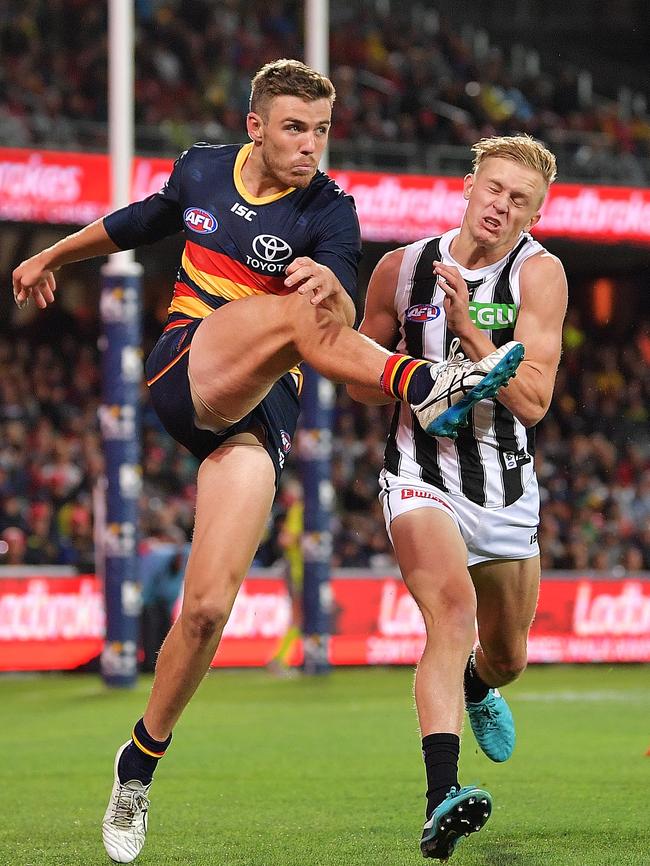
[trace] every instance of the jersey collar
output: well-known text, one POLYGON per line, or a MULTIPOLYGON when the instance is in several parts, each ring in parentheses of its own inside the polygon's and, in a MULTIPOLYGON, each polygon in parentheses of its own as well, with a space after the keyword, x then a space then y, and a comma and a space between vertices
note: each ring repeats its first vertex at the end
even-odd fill
POLYGON ((257 197, 248 192, 242 180, 241 175, 242 168, 252 152, 253 142, 241 146, 236 158, 233 171, 233 180, 236 188, 240 196, 250 204, 259 205, 270 203, 275 201, 293 192, 295 188, 291 187, 277 193, 262 197, 257 197))

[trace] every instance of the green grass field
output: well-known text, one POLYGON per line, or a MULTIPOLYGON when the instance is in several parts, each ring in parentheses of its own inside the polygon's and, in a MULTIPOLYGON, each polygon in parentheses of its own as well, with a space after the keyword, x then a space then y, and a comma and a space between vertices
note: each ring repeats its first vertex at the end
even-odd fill
MULTIPOLYGON (((322 679, 277 680, 262 672, 221 672, 210 674, 184 716, 153 788, 149 837, 138 866, 406 866, 423 862, 418 847, 424 807, 424 774, 411 695, 411 670, 339 670, 322 679)), ((495 809, 485 829, 460 844, 450 863, 470 866, 650 866, 650 756, 650 667, 533 667, 508 692, 520 735, 514 757, 505 765, 494 765, 478 752, 468 728, 461 756, 461 781, 479 783, 492 792, 495 809)), ((108 866, 98 829, 112 783, 113 754, 142 710, 151 681, 143 676, 134 691, 107 691, 95 675, 0 678, 1 761, 0 772, 0 866, 108 866)))

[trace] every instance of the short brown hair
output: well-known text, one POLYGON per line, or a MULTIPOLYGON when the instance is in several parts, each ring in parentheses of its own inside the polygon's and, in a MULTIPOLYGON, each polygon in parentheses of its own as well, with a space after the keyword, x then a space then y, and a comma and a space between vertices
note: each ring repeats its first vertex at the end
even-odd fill
POLYGON ((557 167, 555 155, 540 142, 526 134, 518 135, 483 138, 473 145, 472 150, 474 154, 473 166, 475 173, 484 160, 490 157, 500 157, 512 160, 536 171, 541 175, 547 187, 556 179, 557 167))
POLYGON ((331 81, 325 76, 299 61, 288 59, 279 59, 263 66, 256 74, 252 80, 250 100, 250 110, 263 115, 270 100, 275 96, 284 95, 295 96, 307 101, 313 101, 325 98, 333 104, 335 97, 335 89, 331 81))

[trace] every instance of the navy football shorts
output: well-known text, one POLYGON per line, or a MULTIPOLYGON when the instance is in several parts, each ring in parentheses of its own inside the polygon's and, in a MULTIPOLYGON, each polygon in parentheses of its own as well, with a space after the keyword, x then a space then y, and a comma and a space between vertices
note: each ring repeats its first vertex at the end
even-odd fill
POLYGON ((197 428, 188 377, 189 348, 193 336, 202 319, 197 319, 184 326, 179 326, 163 333, 154 347, 145 364, 146 377, 153 405, 162 425, 169 434, 200 460, 204 459, 233 435, 247 430, 252 426, 262 426, 266 434, 265 448, 272 460, 275 469, 276 489, 286 457, 291 448, 300 408, 296 381, 290 373, 285 374, 273 387, 261 403, 242 419, 222 432, 216 433, 197 428))

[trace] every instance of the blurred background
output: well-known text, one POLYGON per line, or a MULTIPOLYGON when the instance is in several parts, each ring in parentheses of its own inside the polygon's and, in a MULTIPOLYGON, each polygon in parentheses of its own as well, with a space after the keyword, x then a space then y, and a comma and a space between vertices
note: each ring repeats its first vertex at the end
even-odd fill
MULTIPOLYGON (((527 132, 545 142, 558 156, 559 184, 622 188, 645 225, 650 221, 649 17, 642 0, 498 3, 331 0, 330 7, 330 74, 337 90, 329 157, 331 172, 459 178, 471 169, 470 145, 482 136, 527 132)), ((541 239, 566 265, 570 292, 563 356, 551 411, 539 426, 536 462, 542 497, 540 542, 544 575, 590 587, 582 622, 583 634, 639 639, 627 661, 650 660, 650 477, 650 241, 619 225, 627 217, 613 209, 606 231, 541 239), (599 593, 611 601, 601 603, 609 632, 594 624, 600 615, 593 604, 599 593)), ((94 496, 105 467, 98 417, 101 400, 98 344, 100 261, 68 266, 59 274, 57 303, 43 314, 16 311, 9 286, 14 265, 72 230, 45 212, 38 221, 6 219, 0 224, 0 268, 5 289, 0 298, 0 582, 0 622, 11 640, 20 641, 20 618, 47 608, 47 623, 62 622, 60 610, 33 603, 56 590, 55 579, 97 574, 94 496), (28 593, 29 613, 15 600, 28 593), (49 579, 26 590, 25 579, 49 579)), ((304 59, 303 4, 280 1, 136 0, 136 151, 139 156, 171 159, 194 141, 243 142, 250 78, 263 63, 283 56, 304 59)), ((11 193, 16 148, 29 153, 28 160, 51 151, 87 154, 107 153, 107 25, 105 4, 81 0, 0 0, 0 191, 11 193)), ((385 643, 374 658, 370 644, 347 660, 411 662, 421 644, 421 629, 396 611, 401 591, 376 494, 390 409, 356 405, 337 387, 331 479, 335 491, 332 574, 376 578, 392 588, 393 619, 414 642, 393 652, 385 643)), ((143 388, 143 464, 139 535, 144 587, 141 661, 150 667, 174 610, 192 525, 196 461, 160 429, 143 388)), ((271 661, 292 618, 284 587, 299 583, 302 494, 300 467, 291 453, 256 567, 272 570, 272 591, 284 611, 256 663, 271 661)), ((148 353, 162 328, 183 241, 181 236, 136 253, 144 268, 144 355, 148 353)), ((381 256, 398 242, 416 238, 365 239, 357 308, 361 315, 368 276, 381 256)), ((87 640, 86 650, 62 667, 90 661, 101 633, 101 610, 75 618, 75 639, 87 640)), ((578 614, 567 615, 567 597, 549 603, 550 633, 571 634, 578 614)), ((60 589, 74 610, 97 591, 94 583, 60 589)), ((601 645, 582 649, 585 661, 621 651, 601 645)), ((48 635, 43 621, 29 633, 37 643, 48 635)), ((5 658, 4 668, 17 665, 18 650, 5 658)), ((335 603, 345 620, 344 588, 335 603)), ((23 196, 35 195, 22 175, 23 196)), ((561 660, 550 651, 537 660, 561 660)))

